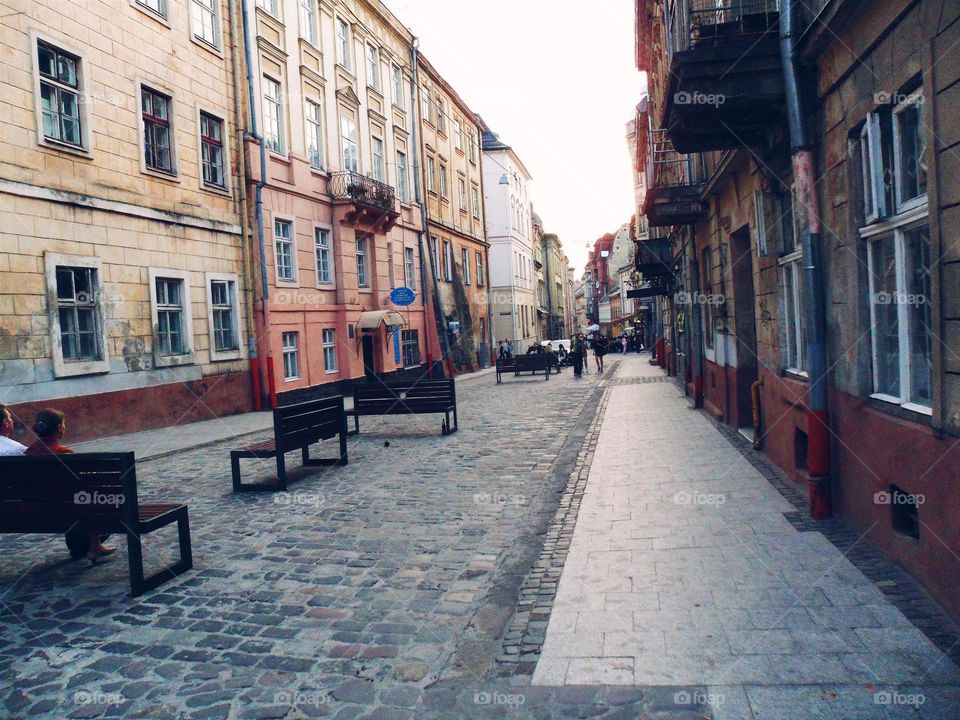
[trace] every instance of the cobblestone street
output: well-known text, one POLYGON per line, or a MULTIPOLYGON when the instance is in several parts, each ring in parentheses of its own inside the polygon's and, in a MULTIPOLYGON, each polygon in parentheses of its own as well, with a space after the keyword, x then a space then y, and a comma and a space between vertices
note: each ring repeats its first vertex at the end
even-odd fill
MULTIPOLYGON (((232 494, 227 440, 143 462, 137 467, 142 499, 189 503, 195 569, 139 598, 129 598, 125 546, 119 536, 117 555, 96 565, 69 561, 60 537, 3 536, 5 562, 0 573, 0 716, 12 718, 118 717, 131 718, 603 718, 955 718, 960 716, 960 671, 821 532, 799 532, 786 518, 795 507, 647 362, 647 355, 611 359, 604 375, 507 378, 498 386, 490 375, 458 381, 460 432, 442 438, 438 417, 361 419, 361 434, 349 440, 350 464, 331 469, 294 470, 288 493, 232 494)), ((176 543, 169 527, 145 541, 146 562, 159 566, 176 543)), ((245 479, 271 475, 273 463, 247 461, 245 479)))

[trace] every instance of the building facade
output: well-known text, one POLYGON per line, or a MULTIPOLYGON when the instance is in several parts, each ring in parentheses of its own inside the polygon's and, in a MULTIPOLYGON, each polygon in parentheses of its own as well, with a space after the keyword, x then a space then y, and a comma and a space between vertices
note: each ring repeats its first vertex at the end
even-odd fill
POLYGON ((427 234, 432 262, 428 265, 431 291, 437 294, 442 315, 438 332, 446 335, 452 360, 458 371, 469 371, 489 365, 491 342, 490 336, 488 250, 484 225, 484 201, 480 143, 481 129, 475 115, 456 92, 421 54, 419 58, 419 104, 423 159, 421 169, 427 218, 427 234))
POLYGON ((566 277, 568 266, 568 260, 564 254, 559 236, 553 233, 545 233, 542 239, 543 273, 545 279, 546 311, 545 317, 546 323, 546 332, 545 339, 556 339, 568 336, 570 326, 567 319, 565 310, 566 302, 566 277))
POLYGON ((366 376, 389 376, 407 372, 420 374, 422 365, 440 353, 426 315, 429 297, 421 270, 423 220, 414 175, 419 152, 414 136, 419 110, 413 80, 413 36, 379 0, 259 0, 246 19, 252 65, 252 125, 260 138, 250 136, 244 145, 249 169, 248 197, 262 196, 262 208, 252 210, 252 254, 263 275, 257 286, 258 351, 264 394, 281 404, 315 396, 348 391, 351 381, 366 376), (390 300, 391 291, 404 286, 417 293, 411 305, 397 306, 390 300))
POLYGON ((483 125, 482 143, 483 157, 482 164, 487 238, 489 246, 490 278, 494 341, 512 340, 515 352, 522 353, 537 341, 536 292, 533 232, 529 187, 532 178, 515 151, 501 140, 489 127, 483 125))
POLYGON ((71 441, 215 417, 252 408, 248 345, 251 336, 241 194, 236 85, 241 48, 234 43, 227 3, 133 1, 107 4, 68 3, 39 0, 0 15, 2 38, 3 127, 0 154, 0 400, 13 406, 19 436, 38 408, 51 405, 66 412, 71 441))
POLYGON ((717 418, 742 430, 797 482, 829 477, 834 509, 927 586, 955 617, 960 616, 960 590, 947 579, 956 575, 960 545, 953 492, 957 465, 946 461, 960 436, 960 374, 957 367, 960 264, 950 240, 958 231, 951 181, 954 163, 957 63, 944 61, 956 57, 960 7, 938 0, 879 4, 853 1, 801 4, 795 10, 802 37, 797 50, 805 76, 800 103, 818 180, 809 196, 796 189, 804 175, 796 175, 783 107, 790 97, 779 52, 780 2, 755 3, 747 10, 700 10, 692 4, 638 1, 637 66, 650 77, 647 150, 648 186, 644 204, 652 238, 637 251, 638 271, 670 257, 658 319, 667 363, 690 394, 717 418), (826 410, 814 409, 809 379, 820 357, 826 369, 826 410), (828 422, 829 440, 822 448, 812 441, 821 422, 828 422), (815 267, 816 284, 804 284, 805 266, 815 267), (754 422, 752 397, 759 397, 759 424, 754 422))

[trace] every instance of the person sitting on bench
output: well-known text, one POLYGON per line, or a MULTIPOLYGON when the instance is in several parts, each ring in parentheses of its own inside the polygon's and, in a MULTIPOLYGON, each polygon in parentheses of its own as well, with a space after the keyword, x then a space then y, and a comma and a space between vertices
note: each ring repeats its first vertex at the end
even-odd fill
MULTIPOLYGON (((74 453, 73 449, 59 444, 65 433, 65 416, 61 411, 53 409, 43 409, 38 414, 33 429, 38 439, 28 447, 24 453, 26 455, 64 454, 74 453)), ((116 548, 103 546, 101 536, 95 533, 86 533, 78 531, 70 531, 65 536, 66 543, 72 557, 79 558, 86 556, 91 559, 112 554, 116 548)))

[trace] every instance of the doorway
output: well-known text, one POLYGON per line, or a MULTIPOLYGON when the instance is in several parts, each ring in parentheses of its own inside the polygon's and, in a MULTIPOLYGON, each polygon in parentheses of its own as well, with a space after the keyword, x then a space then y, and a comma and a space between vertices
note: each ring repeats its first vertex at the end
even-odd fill
POLYGON ((364 370, 365 376, 369 381, 377 378, 376 348, 375 337, 373 333, 364 333, 362 337, 364 370))
POLYGON ((737 428, 752 427, 752 384, 758 380, 757 337, 755 310, 755 296, 752 247, 748 225, 731 234, 732 275, 734 310, 734 328, 736 335, 736 349, 735 416, 732 424, 737 428))

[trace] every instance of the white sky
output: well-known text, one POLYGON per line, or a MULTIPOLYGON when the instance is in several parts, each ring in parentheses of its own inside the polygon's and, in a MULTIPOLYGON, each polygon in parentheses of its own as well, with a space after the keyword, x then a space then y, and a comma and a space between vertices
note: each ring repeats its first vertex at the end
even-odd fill
POLYGON ((388 7, 420 38, 420 49, 475 113, 479 113, 504 142, 512 146, 533 176, 532 199, 547 231, 558 234, 579 278, 587 256, 587 245, 606 232, 613 232, 634 213, 632 178, 624 128, 641 96, 642 80, 634 61, 634 3, 630 0, 595 0, 587 5, 551 0, 384 0, 388 7))

